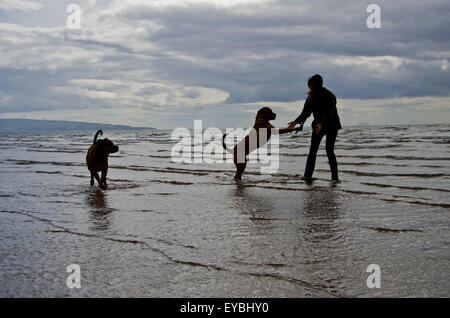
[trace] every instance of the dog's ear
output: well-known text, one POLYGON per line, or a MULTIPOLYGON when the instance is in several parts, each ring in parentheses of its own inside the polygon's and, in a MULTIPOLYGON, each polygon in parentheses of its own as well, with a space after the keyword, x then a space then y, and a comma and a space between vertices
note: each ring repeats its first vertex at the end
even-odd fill
POLYGON ((107 138, 103 138, 105 139, 99 140, 99 144, 104 147, 105 146, 112 145, 112 142, 107 138))
POLYGON ((113 142, 106 138, 102 140, 100 146, 104 152, 109 153, 114 153, 118 151, 119 149, 119 147, 115 145, 114 144, 113 142))
POLYGON ((264 110, 262 109, 260 109, 257 111, 256 118, 262 118, 263 116, 264 110))
POLYGON ((110 148, 112 144, 112 143, 109 139, 105 138, 98 141, 99 148, 103 151, 108 152, 108 148, 110 148))
POLYGON ((259 109, 257 113, 257 116, 255 117, 260 118, 266 120, 268 119, 269 115, 271 112, 270 108, 266 107, 262 107, 264 108, 259 109))
POLYGON ((99 156, 103 156, 101 155, 105 153, 105 152, 103 139, 99 140, 97 140, 96 144, 97 146, 96 151, 96 155, 99 156))
POLYGON ((269 107, 262 107, 257 113, 257 118, 264 119, 262 120, 268 121, 273 120, 275 119, 276 115, 269 107))

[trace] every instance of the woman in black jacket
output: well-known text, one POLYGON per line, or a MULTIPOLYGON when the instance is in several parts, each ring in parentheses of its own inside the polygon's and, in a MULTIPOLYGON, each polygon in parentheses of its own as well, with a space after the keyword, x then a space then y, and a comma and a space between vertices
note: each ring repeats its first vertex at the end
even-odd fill
POLYGON ((310 181, 312 178, 318 149, 323 136, 326 135, 326 151, 331 170, 332 180, 338 181, 338 170, 336 157, 334 153, 334 146, 337 136, 338 130, 342 128, 336 106, 336 98, 334 94, 323 86, 323 78, 317 74, 308 79, 308 85, 310 89, 302 111, 300 115, 294 121, 289 123, 289 128, 293 128, 298 124, 303 125, 306 120, 312 113, 314 118, 312 125, 313 131, 311 137, 311 144, 308 156, 304 175, 302 180, 310 181))

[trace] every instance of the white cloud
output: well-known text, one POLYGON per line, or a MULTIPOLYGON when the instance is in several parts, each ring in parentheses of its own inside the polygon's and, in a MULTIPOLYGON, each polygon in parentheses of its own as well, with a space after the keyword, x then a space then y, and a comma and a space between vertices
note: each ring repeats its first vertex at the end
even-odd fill
POLYGON ((443 71, 447 71, 449 67, 449 63, 448 60, 443 60, 441 66, 441 70, 443 71))
POLYGON ((111 103, 121 106, 127 106, 158 109, 168 107, 193 107, 211 105, 224 102, 229 97, 228 93, 218 89, 211 88, 199 87, 176 85, 172 83, 164 82, 147 81, 141 82, 129 79, 117 80, 77 79, 69 80, 69 83, 74 85, 69 89, 74 93, 86 96, 93 99, 113 99, 111 103))
POLYGON ((0 9, 2 9, 8 11, 16 10, 25 11, 31 11, 40 10, 43 6, 43 5, 39 3, 34 1, 20 0, 1 0, 0 3, 0 9))
POLYGON ((380 77, 387 73, 398 70, 401 66, 410 62, 408 59, 394 56, 339 56, 332 58, 332 63, 333 63, 339 66, 344 66, 361 67, 365 68, 371 72, 376 72, 380 77))

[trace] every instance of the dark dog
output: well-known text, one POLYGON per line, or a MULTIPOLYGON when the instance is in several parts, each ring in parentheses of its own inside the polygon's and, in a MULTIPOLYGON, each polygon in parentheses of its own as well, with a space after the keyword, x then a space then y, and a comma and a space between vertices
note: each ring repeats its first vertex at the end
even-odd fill
POLYGON ((103 134, 102 130, 98 130, 94 137, 93 144, 89 149, 87 154, 86 159, 87 166, 91 174, 91 178, 90 185, 93 186, 94 184, 94 177, 98 182, 100 188, 105 189, 107 188, 106 177, 108 169, 108 158, 110 153, 114 153, 118 151, 119 147, 113 144, 113 142, 106 138, 101 140, 96 141, 98 136, 103 134), (102 173, 100 178, 98 174, 99 170, 102 173))
MULTIPOLYGON (((227 148, 225 142, 226 134, 223 135, 223 148, 233 154, 233 159, 237 170, 234 179, 239 182, 247 164, 247 155, 256 149, 265 145, 270 139, 272 133, 271 129, 275 127, 268 121, 275 120, 276 114, 268 107, 262 107, 257 113, 253 128, 247 136, 236 145, 232 152, 227 148), (260 129, 265 128, 265 132, 267 136, 260 139, 260 129), (249 141, 252 137, 253 141, 249 141)), ((299 132, 302 128, 302 126, 295 128, 287 128, 279 129, 277 133, 282 134, 294 131, 299 132)))

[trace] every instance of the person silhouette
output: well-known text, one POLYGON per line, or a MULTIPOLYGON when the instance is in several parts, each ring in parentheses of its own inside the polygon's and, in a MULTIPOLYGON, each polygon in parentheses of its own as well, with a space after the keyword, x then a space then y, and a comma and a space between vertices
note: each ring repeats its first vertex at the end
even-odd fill
POLYGON ((311 181, 315 166, 317 152, 321 141, 324 135, 326 135, 326 153, 330 164, 331 176, 333 181, 339 181, 338 174, 338 169, 336 157, 334 151, 334 147, 338 131, 342 128, 338 114, 336 104, 336 97, 332 92, 323 86, 323 78, 317 74, 308 79, 308 86, 310 90, 301 113, 296 119, 288 124, 288 128, 293 128, 298 124, 303 125, 307 118, 312 114, 314 118, 312 125, 311 143, 304 174, 301 180, 311 181))

